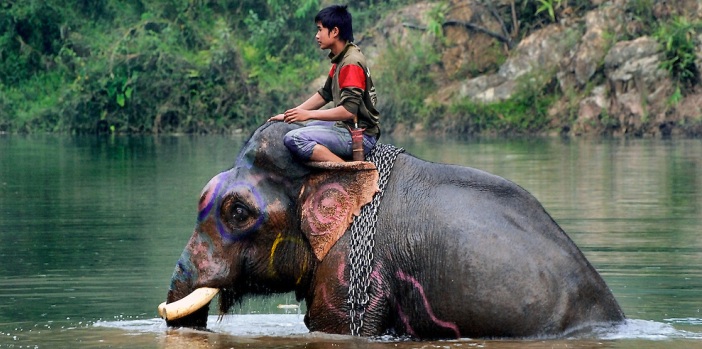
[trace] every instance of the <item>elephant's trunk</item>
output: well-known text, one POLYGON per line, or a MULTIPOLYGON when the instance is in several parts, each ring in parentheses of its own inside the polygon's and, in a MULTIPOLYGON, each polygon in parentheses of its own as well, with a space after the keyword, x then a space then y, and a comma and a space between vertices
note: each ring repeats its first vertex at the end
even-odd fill
POLYGON ((195 290, 188 295, 181 299, 170 303, 166 302, 161 303, 158 308, 159 315, 164 319, 168 321, 177 320, 192 314, 210 303, 211 299, 219 292, 219 289, 215 288, 202 287, 195 290))
POLYGON ((192 259, 193 258, 192 247, 201 241, 197 234, 194 234, 190 242, 186 247, 177 263, 172 276, 171 282, 166 301, 158 306, 159 315, 166 320, 168 326, 177 327, 206 328, 207 324, 207 319, 210 300, 220 291, 216 288, 204 287, 197 285, 198 276, 200 272, 194 265, 192 259))

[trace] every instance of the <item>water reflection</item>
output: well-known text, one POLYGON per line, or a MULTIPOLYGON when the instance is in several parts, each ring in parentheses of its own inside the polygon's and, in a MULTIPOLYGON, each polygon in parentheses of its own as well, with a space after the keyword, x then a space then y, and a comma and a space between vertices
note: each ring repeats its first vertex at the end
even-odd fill
MULTIPOLYGON (((212 176, 231 165, 244 139, 240 137, 112 137, 14 136, 0 135, 0 346, 29 345, 65 346, 77 342, 95 347, 108 342, 113 346, 162 347, 190 339, 239 347, 238 339, 219 334, 179 333, 93 326, 97 323, 115 321, 122 323, 153 321, 157 324, 155 306, 164 300, 172 269, 194 226, 198 194, 212 176)), ((423 159, 477 167, 513 180, 536 196, 602 274, 629 317, 671 326, 694 333, 702 332, 702 269, 702 242, 697 235, 702 222, 702 140, 539 139, 510 140, 398 139, 391 141, 423 159)), ((285 314, 278 304, 297 304, 291 295, 281 295, 270 300, 254 299, 235 310, 240 314, 285 314)), ((333 339, 310 336, 290 337, 293 332, 245 344, 271 348, 300 347, 302 343, 338 343, 333 339)), ((548 341, 552 347, 663 347, 658 343, 636 336, 634 342, 610 338, 605 343, 548 341)), ((501 342, 422 343, 427 346, 539 347, 539 341, 501 342)), ((684 347, 697 335, 673 337, 666 347, 684 347)), ((390 347, 389 343, 357 343, 345 338, 340 346, 360 345, 390 347)), ((392 343, 401 347, 412 347, 410 343, 392 343)))
POLYGON ((702 335, 674 328, 670 325, 644 320, 632 320, 616 328, 604 329, 597 339, 588 338, 513 340, 476 340, 466 339, 446 341, 432 341, 416 342, 387 337, 375 338, 359 338, 319 333, 307 333, 303 325, 296 324, 301 317, 289 315, 242 315, 238 320, 226 319, 221 323, 216 323, 214 318, 209 322, 214 323, 216 332, 206 332, 190 330, 168 330, 160 320, 138 320, 100 321, 96 323, 62 327, 38 326, 28 330, 16 330, 7 334, 0 332, 0 347, 27 348, 44 347, 117 348, 263 348, 441 348, 490 348, 501 349, 524 348, 664 348, 669 349, 698 347, 702 335))

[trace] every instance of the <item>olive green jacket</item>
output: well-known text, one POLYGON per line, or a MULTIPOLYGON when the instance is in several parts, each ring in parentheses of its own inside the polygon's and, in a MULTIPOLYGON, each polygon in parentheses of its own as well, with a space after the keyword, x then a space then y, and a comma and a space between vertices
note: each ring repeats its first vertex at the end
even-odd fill
MULTIPOLYGON (((357 116, 359 128, 365 128, 365 133, 377 138, 380 136, 379 113, 375 108, 377 100, 377 95, 365 57, 357 46, 352 43, 348 43, 342 52, 335 56, 330 56, 332 66, 325 84, 318 92, 327 102, 333 102, 334 106, 342 106, 351 113, 357 116)), ((354 128, 353 120, 342 121, 348 128, 354 128)))

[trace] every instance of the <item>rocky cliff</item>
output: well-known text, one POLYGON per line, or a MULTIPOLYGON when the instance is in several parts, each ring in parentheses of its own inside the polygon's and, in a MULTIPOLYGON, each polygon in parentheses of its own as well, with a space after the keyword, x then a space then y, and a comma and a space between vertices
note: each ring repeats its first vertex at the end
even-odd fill
POLYGON ((686 135, 691 136, 702 135, 702 91, 698 67, 702 67, 702 36, 698 25, 702 19, 702 0, 667 1, 663 0, 632 0, 552 1, 553 15, 539 22, 519 23, 519 11, 535 11, 509 1, 452 0, 442 8, 441 16, 436 16, 436 7, 446 3, 424 2, 409 6, 388 16, 361 44, 371 60, 382 59, 383 47, 390 42, 401 43, 404 37, 420 30, 423 40, 436 41, 438 37, 428 29, 438 17, 441 23, 440 63, 435 65, 434 79, 439 89, 425 102, 449 105, 463 101, 481 104, 498 103, 509 100, 528 82, 527 86, 552 86, 548 93, 555 97, 548 110, 550 122, 546 132, 572 135, 599 134, 646 136, 686 135), (681 59, 671 54, 672 39, 676 33, 661 31, 667 23, 676 23, 686 31, 681 36, 694 45, 692 60, 681 69, 674 64, 681 59), (670 36, 666 46, 666 35, 670 36))

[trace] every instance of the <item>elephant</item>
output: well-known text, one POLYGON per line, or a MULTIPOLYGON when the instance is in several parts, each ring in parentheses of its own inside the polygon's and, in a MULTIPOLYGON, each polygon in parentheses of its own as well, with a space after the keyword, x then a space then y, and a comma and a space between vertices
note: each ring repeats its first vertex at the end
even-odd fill
POLYGON ((285 133, 302 125, 269 121, 258 128, 244 144, 232 167, 212 178, 201 193, 196 228, 175 266, 166 300, 158 309, 170 327, 206 328, 209 305, 214 294, 219 292, 219 311, 223 314, 247 296, 291 292, 306 305, 305 323, 310 331, 373 337, 387 335, 419 339, 563 337, 600 326, 616 326, 627 319, 600 274, 534 196, 513 182, 478 169, 426 161, 401 151, 392 162, 392 168, 381 189, 378 165, 365 161, 341 163, 306 163, 292 156, 282 142, 285 133), (359 248, 350 232, 364 207, 371 207, 374 198, 382 194, 373 215, 374 234, 369 248, 359 248), (357 302, 350 300, 349 289, 359 290, 365 298, 357 302), (367 271, 359 273, 359 266, 365 263, 367 271))

